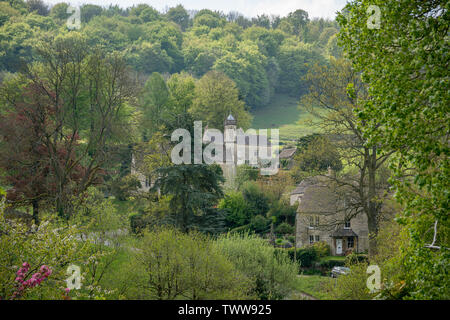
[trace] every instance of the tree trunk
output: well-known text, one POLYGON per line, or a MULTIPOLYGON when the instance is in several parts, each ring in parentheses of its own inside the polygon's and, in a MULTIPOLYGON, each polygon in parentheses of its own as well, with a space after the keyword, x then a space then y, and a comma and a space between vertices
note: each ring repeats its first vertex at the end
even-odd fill
POLYGON ((378 220, 379 212, 378 205, 376 202, 376 179, 377 161, 376 156, 377 152, 375 147, 372 147, 372 152, 369 157, 368 162, 369 162, 368 169, 368 208, 367 216, 368 218, 369 244, 369 257, 372 258, 376 254, 377 250, 377 243, 376 238, 378 234, 379 229, 378 220))
POLYGON ((38 200, 33 200, 32 202, 32 206, 33 210, 32 215, 34 222, 37 225, 39 225, 39 204, 38 200))
POLYGON ((373 214, 369 214, 368 217, 368 221, 369 241, 369 258, 372 258, 377 252, 377 243, 378 225, 378 221, 377 216, 373 214))

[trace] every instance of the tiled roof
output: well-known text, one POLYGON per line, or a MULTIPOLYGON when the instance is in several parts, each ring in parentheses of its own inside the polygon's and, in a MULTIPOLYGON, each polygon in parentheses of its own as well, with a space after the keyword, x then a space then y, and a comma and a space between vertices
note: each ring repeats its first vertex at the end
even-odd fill
POLYGON ((304 179, 291 194, 302 194, 300 203, 298 209, 299 212, 320 214, 331 214, 339 211, 339 207, 340 202, 337 195, 330 185, 329 177, 321 176, 316 176, 304 179))
POLYGON ((288 148, 284 149, 280 152, 279 157, 281 159, 287 159, 292 157, 295 153, 297 149, 296 147, 292 148, 288 148))
POLYGON ((358 235, 351 229, 339 229, 335 231, 330 235, 333 237, 358 237, 358 235))

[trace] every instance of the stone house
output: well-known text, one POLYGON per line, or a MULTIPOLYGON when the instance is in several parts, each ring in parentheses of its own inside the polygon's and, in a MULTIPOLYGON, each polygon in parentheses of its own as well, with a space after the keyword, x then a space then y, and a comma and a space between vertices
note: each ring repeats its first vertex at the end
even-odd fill
POLYGON ((292 168, 294 164, 294 159, 293 159, 297 151, 297 147, 289 147, 282 149, 280 153, 279 152, 280 166, 286 169, 292 169, 292 168))
MULTIPOLYGON (((221 166, 226 183, 226 184, 233 185, 237 172, 237 166, 243 164, 253 165, 251 159, 259 163, 261 159, 272 155, 272 145, 268 137, 269 136, 257 134, 254 130, 254 134, 246 132, 241 128, 238 128, 238 122, 231 113, 224 121, 223 144, 223 150, 222 154, 223 158, 219 160, 218 164, 221 166)), ((209 133, 206 127, 203 139, 203 143, 209 143, 208 138, 209 133)))
POLYGON ((290 195, 290 202, 293 206, 297 201, 298 205, 296 220, 296 237, 297 247, 303 247, 322 240, 330 245, 332 255, 344 255, 351 251, 358 253, 368 251, 368 234, 367 217, 363 212, 353 217, 349 212, 350 210, 346 204, 346 200, 341 197, 333 188, 329 178, 325 176, 315 176, 303 180, 290 195))
MULTIPOLYGON (((253 165, 250 159, 254 159, 258 165, 261 159, 265 159, 272 155, 272 145, 267 135, 258 134, 254 130, 254 134, 246 132, 244 132, 242 128, 238 128, 238 121, 231 114, 224 120, 223 145, 222 156, 217 163, 221 166, 225 180, 227 185, 233 185, 237 172, 237 166, 243 164, 253 165)), ((131 174, 136 176, 139 180, 141 185, 140 192, 148 192, 155 182, 140 171, 139 165, 143 160, 145 155, 138 152, 133 152, 131 163, 131 174)), ((206 144, 214 141, 214 139, 209 140, 210 130, 206 127, 203 135, 202 142, 206 144)))

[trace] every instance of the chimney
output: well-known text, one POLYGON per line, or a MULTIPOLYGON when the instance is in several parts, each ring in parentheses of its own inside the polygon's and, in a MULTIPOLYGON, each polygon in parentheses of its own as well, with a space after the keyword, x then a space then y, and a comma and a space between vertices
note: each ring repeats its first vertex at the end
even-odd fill
POLYGON ((327 176, 332 177, 334 175, 334 171, 332 170, 331 166, 328 166, 328 171, 327 176))

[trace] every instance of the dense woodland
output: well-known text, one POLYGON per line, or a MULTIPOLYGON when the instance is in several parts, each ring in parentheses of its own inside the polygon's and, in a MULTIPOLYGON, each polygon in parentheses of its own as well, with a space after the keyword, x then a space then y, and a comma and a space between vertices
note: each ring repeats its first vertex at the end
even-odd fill
POLYGON ((334 21, 309 17, 301 8, 284 17, 265 15, 249 18, 237 12, 193 11, 179 5, 160 12, 146 4, 130 7, 81 5, 81 29, 68 29, 68 5, 62 2, 51 7, 40 0, 13 0, 0 2, 0 299, 302 299, 305 292, 324 299, 449 299, 449 182, 448 1, 408 1, 387 3, 380 1, 350 1, 334 21), (308 131, 281 147, 298 147, 292 162, 285 162, 276 176, 261 176, 258 169, 247 165, 238 166, 234 183, 226 184, 220 165, 173 164, 169 155, 175 143, 170 136, 176 128, 185 128, 193 135, 195 121, 202 120, 205 126, 223 131, 223 121, 231 112, 242 129, 250 128, 255 114, 262 109, 275 108, 280 95, 298 100, 298 109, 309 114, 308 131), (330 256, 330 249, 324 241, 302 248, 295 248, 296 205, 290 206, 289 193, 305 178, 324 176, 339 198, 347 202, 348 219, 362 214, 368 218, 369 250, 364 254, 349 253, 343 260, 330 256), (371 293, 366 285, 366 266, 377 264, 382 272, 382 287, 371 293), (385 10, 380 30, 367 28, 367 6, 376 3, 385 10), (69 265, 81 267, 81 288, 73 289, 66 280, 69 265), (326 276, 334 265, 347 265, 352 272, 331 282, 326 276), (311 293, 307 287, 306 273, 322 275, 311 293), (140 191, 143 186, 132 170, 132 165, 148 179, 149 192, 140 191))

